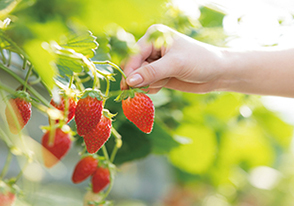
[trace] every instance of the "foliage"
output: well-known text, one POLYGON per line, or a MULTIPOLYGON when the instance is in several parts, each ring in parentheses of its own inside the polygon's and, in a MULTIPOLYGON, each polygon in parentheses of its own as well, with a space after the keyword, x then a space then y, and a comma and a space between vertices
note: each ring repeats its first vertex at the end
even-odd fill
MULTIPOLYGON (((113 1, 92 0, 86 1, 72 0, 56 1, 10 0, 0 4, 0 50, 1 54, 0 71, 14 78, 18 84, 12 85, 0 77, 1 97, 5 99, 6 93, 13 93, 20 84, 26 86, 34 100, 34 106, 45 114, 42 118, 47 118, 50 99, 56 97, 59 90, 67 88, 80 90, 99 84, 99 89, 109 96, 104 106, 115 115, 113 125, 122 138, 122 146, 117 150, 118 136, 112 135, 105 147, 110 154, 118 150, 113 163, 117 166, 153 155, 165 155, 169 160, 181 190, 201 194, 195 198, 184 197, 190 200, 192 205, 205 205, 204 199, 215 197, 215 202, 221 202, 225 205, 237 205, 249 203, 259 205, 286 205, 291 196, 285 188, 293 175, 285 173, 286 177, 278 183, 276 188, 268 191, 252 186, 247 176, 255 169, 261 166, 271 167, 286 172, 284 154, 288 154, 293 132, 293 127, 281 120, 278 115, 266 109, 257 96, 231 93, 189 94, 164 89, 155 95, 150 95, 156 107, 156 120, 151 134, 145 134, 140 131, 124 117, 120 104, 112 100, 120 93, 119 83, 123 75, 118 65, 133 52, 132 46, 152 23, 163 23, 198 40, 225 47, 226 37, 222 29, 222 20, 225 14, 207 7, 200 7, 200 19, 192 19, 177 8, 167 4, 166 1, 137 1, 133 0, 113 1), (271 194, 271 204, 264 196, 271 194), (281 196, 286 200, 280 204, 281 196)), ((20 145, 19 141, 31 142, 35 140, 39 141, 40 137, 34 135, 34 131, 28 131, 28 135, 13 136, 6 125, 0 127, 0 137, 14 155, 20 155, 28 159, 28 162, 40 162, 40 157, 32 151, 34 147, 20 145)), ((84 149, 82 137, 75 135, 76 154, 84 149)), ((70 128, 75 131, 75 122, 70 122, 70 128)), ((102 157, 106 154, 101 150, 97 153, 102 157)), ((1 108, 5 107, 4 101, 1 108)))

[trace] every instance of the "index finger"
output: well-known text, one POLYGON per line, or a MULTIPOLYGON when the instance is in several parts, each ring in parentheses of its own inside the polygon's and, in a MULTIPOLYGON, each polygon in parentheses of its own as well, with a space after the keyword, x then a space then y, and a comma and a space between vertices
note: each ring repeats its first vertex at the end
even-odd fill
POLYGON ((161 55, 161 49, 159 48, 155 48, 152 41, 149 40, 149 38, 150 32, 147 31, 144 35, 144 36, 139 39, 135 46, 138 50, 138 53, 131 56, 130 56, 125 65, 124 70, 124 71, 126 75, 127 76, 135 70, 142 66, 143 63, 147 60, 157 60, 161 55))

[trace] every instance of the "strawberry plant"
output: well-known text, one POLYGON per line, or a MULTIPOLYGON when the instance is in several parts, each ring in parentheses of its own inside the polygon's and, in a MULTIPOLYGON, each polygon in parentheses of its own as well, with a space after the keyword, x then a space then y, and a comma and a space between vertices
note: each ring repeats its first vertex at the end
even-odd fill
MULTIPOLYGON (((143 205, 153 205, 152 200, 157 204, 170 205, 186 203, 192 205, 210 205, 214 200, 226 205, 247 204, 254 193, 259 205, 270 205, 267 200, 277 198, 272 202, 282 205, 278 199, 291 202, 293 198, 285 188, 291 188, 293 176, 289 175, 288 168, 293 158, 285 154, 291 141, 293 128, 274 113, 262 106, 262 102, 255 96, 228 93, 190 94, 163 89, 157 95, 147 95, 148 88, 120 90, 120 80, 125 77, 120 66, 133 51, 132 47, 152 23, 163 23, 193 38, 219 46, 225 46, 229 39, 223 30, 221 21, 213 21, 214 18, 225 19, 221 12, 205 7, 199 9, 199 20, 191 18, 185 13, 162 0, 136 1, 132 0, 118 1, 91 0, 87 1, 73 0, 6 0, 0 2, 0 152, 0 203, 20 205, 83 205, 135 205, 131 203, 120 204, 119 199, 132 199, 134 194, 124 196, 125 192, 144 193, 143 205), (272 195, 271 190, 257 190, 247 179, 251 170, 260 165, 281 169, 286 183, 280 184, 278 195, 272 195), (163 190, 167 196, 163 203, 158 199, 161 194, 157 185, 167 178, 176 179, 167 186, 173 185, 175 189, 163 190), (166 160, 169 172, 164 171, 164 164, 156 165, 158 155, 166 160), (125 175, 139 183, 134 185, 131 181, 124 182, 125 175), (143 159, 151 154, 146 163, 143 159), (145 204, 147 197, 151 200, 145 204), (155 162, 149 166, 150 160, 155 162)), ((165 43, 163 32, 158 32, 151 35, 159 43, 165 43)))
MULTIPOLYGON (((64 35, 57 41, 33 41, 30 46, 21 47, 9 37, 8 30, 16 23, 8 17, 7 10, 6 18, 2 22, 2 28, 0 32, 0 46, 1 55, 0 70, 19 84, 18 90, 0 81, 1 97, 6 101, 6 122, 10 131, 1 130, 5 137, 3 140, 12 151, 14 139, 18 137, 22 139, 25 150, 24 155, 29 163, 38 159, 26 144, 26 138, 23 134, 26 130, 27 123, 37 110, 49 119, 48 125, 38 125, 43 131, 43 136, 38 138, 42 149, 42 161, 44 166, 49 169, 62 161, 74 144, 84 149, 77 151, 81 158, 73 172, 72 181, 78 184, 91 175, 91 191, 96 194, 101 193, 98 204, 104 204, 113 184, 116 168, 114 164, 116 154, 123 145, 122 137, 113 124, 117 114, 111 114, 106 105, 111 101, 122 109, 127 118, 145 133, 151 133, 154 122, 154 105, 150 98, 141 91, 131 89, 127 91, 113 90, 111 84, 119 78, 126 78, 121 68, 116 64, 108 60, 99 60, 94 57, 99 45, 94 35, 89 31, 79 29, 69 28, 71 31, 64 35), (25 74, 23 78, 10 67, 14 62, 14 55, 18 56, 22 65, 19 69, 25 74), (48 98, 37 90, 36 86, 41 86, 47 90, 48 98), (37 51, 46 58, 42 62, 32 54, 37 51), (107 148, 105 145, 110 138, 112 139, 107 148), (128 92, 135 95, 127 97, 128 92), (103 191, 108 188, 104 194, 103 191)), ((6 175, 10 160, 8 159, 1 177, 6 175)), ((14 197, 9 192, 6 196, 13 201, 14 197)), ((22 171, 14 182, 15 184, 22 175, 22 171)))

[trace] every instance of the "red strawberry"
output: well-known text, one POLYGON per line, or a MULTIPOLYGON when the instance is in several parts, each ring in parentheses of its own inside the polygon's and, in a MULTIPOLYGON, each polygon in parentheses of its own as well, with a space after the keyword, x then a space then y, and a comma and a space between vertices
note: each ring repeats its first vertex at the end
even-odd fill
POLYGON ((14 193, 10 192, 6 192, 2 193, 0 191, 0 206, 10 206, 14 205, 14 204, 16 197, 14 193))
POLYGON ((17 97, 15 98, 11 98, 5 110, 5 113, 6 117, 11 133, 15 134, 19 133, 28 122, 31 116, 32 111, 31 108, 31 104, 29 101, 29 96, 26 92, 22 91, 18 91, 17 97))
POLYGON ((94 173, 91 180, 92 184, 92 190, 94 193, 98 193, 104 189, 110 182, 110 173, 108 169, 107 168, 99 167, 98 167, 94 173))
POLYGON ((43 136, 42 140, 43 150, 43 157, 45 166, 49 168, 55 165, 62 158, 63 158, 70 148, 71 144, 70 136, 69 133, 66 133, 59 128, 58 128, 54 131, 56 132, 50 130, 46 132, 43 136), (54 142, 50 143, 50 136, 52 131, 53 133, 54 137, 54 142))
MULTIPOLYGON (((70 122, 73 118, 75 114, 76 104, 76 103, 73 97, 67 97, 68 105, 68 110, 67 121, 66 123, 70 122)), ((51 98, 50 104, 59 110, 63 112, 64 112, 66 104, 65 106, 65 98, 63 97, 61 97, 61 101, 58 103, 54 102, 53 98, 52 100, 51 98)), ((56 120, 56 123, 60 122, 58 121, 60 120, 56 120)))
POLYGON ((5 182, 1 180, 0 181, 0 206, 10 206, 14 205, 14 204, 16 198, 16 194, 15 194, 18 190, 17 186, 13 184, 11 183, 13 182, 5 182))
POLYGON ((122 108, 125 115, 127 119, 134 123, 140 130, 146 133, 150 133, 152 131, 154 120, 154 115, 155 111, 154 106, 152 101, 146 94, 142 93, 135 92, 135 96, 133 98, 131 97, 126 98, 128 99, 122 100, 122 108))
POLYGON ((96 90, 85 90, 81 98, 78 102, 77 105, 75 113, 75 119, 77 127, 77 133, 81 136, 83 136, 90 132, 96 127, 100 120, 102 115, 103 105, 103 98, 100 91, 96 90))
POLYGON ((97 152, 104 144, 108 139, 110 137, 111 131, 112 123, 111 119, 107 118, 106 116, 102 115, 102 117, 100 121, 92 131, 87 134, 83 137, 85 142, 88 153, 90 153, 92 154, 97 152))
POLYGON ((79 161, 75 167, 74 172, 72 176, 72 179, 73 183, 77 183, 76 184, 81 182, 88 178, 88 177, 94 173, 98 165, 98 160, 92 156, 87 156, 85 157, 79 161))

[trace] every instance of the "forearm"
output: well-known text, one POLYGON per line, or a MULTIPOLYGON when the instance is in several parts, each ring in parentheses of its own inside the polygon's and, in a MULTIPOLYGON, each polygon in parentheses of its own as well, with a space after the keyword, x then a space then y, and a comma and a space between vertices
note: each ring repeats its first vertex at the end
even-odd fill
POLYGON ((294 48, 290 49, 285 49, 267 48, 262 50, 248 51, 236 51, 229 49, 223 50, 223 63, 222 68, 223 72, 220 78, 217 90, 226 91, 238 92, 250 94, 269 95, 273 95, 290 97, 294 97, 294 48))

